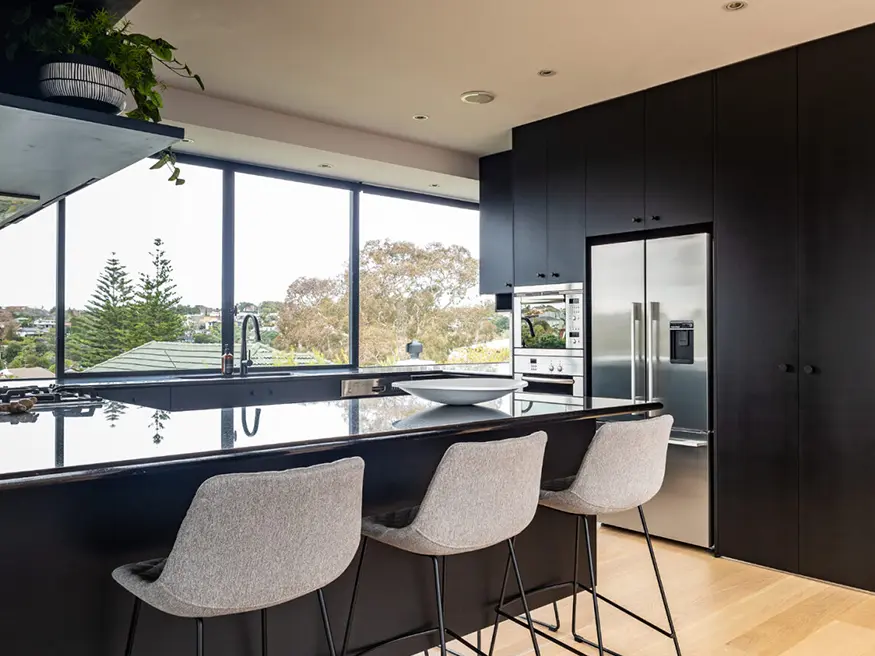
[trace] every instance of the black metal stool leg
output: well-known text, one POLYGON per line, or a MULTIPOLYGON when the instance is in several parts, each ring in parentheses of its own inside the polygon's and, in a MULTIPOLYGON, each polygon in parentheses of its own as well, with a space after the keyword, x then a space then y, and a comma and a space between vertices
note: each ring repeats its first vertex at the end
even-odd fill
POLYGON ((346 624, 341 652, 341 656, 346 656, 350 638, 357 598, 362 568, 368 544, 368 538, 364 536, 362 544, 361 552, 355 578, 351 601, 350 609, 346 624))
POLYGON ((196 618, 196 656, 204 656, 204 635, 203 618, 196 618))
POLYGON ((524 611, 536 656, 541 656, 539 647, 527 600, 525 595, 525 591, 515 553, 513 539, 509 539, 508 545, 516 579, 517 582, 524 611))
MULTIPOLYGON (((507 559, 505 570, 503 575, 501 591, 497 608, 500 609, 504 606, 507 588, 508 577, 511 564, 511 555, 509 551, 507 559)), ((498 612, 496 612, 489 652, 488 651, 489 656, 493 656, 497 635, 498 628, 501 616, 498 612)))
MULTIPOLYGON (((595 574, 594 560, 595 558, 592 547, 589 528, 589 517, 583 516, 585 539, 591 588, 593 603, 594 615, 596 627, 599 656, 604 656, 605 651, 602 634, 598 603, 598 598, 595 574)), ((576 635, 574 639, 579 639, 576 635)))
POLYGON ((669 626, 670 633, 673 640, 677 656, 682 656, 676 631, 670 611, 669 606, 659 570, 652 543, 651 537, 647 526, 643 507, 639 506, 638 509, 644 533, 647 543, 652 563, 669 626))
POLYGON ((132 654, 133 648, 142 602, 140 598, 136 597, 134 599, 134 603, 125 650, 125 656, 131 656, 132 654))
POLYGON ((317 593, 324 630, 329 650, 330 656, 336 656, 336 650, 331 631, 328 613, 323 590, 319 589, 317 593))
POLYGON ((581 522, 581 516, 577 515, 575 519, 575 530, 574 553, 573 561, 574 563, 573 586, 572 607, 572 635, 576 642, 583 642, 583 638, 578 635, 576 626, 577 610, 577 595, 579 587, 579 550, 581 522))
POLYGON ((260 611, 261 627, 261 638, 262 656, 268 656, 268 647, 267 624, 267 609, 263 609, 260 611))
POLYGON ((433 556, 432 558, 434 570, 436 599, 436 603, 438 611, 438 618, 441 656, 447 656, 446 635, 444 620, 443 603, 441 580, 439 561, 437 557, 433 556))

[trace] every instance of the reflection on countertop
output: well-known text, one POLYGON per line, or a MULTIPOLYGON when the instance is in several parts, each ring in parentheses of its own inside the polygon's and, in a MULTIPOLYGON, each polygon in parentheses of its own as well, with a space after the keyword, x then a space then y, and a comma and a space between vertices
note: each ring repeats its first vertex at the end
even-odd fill
POLYGON ((656 404, 617 399, 587 398, 583 407, 547 402, 517 400, 512 394, 496 401, 468 407, 447 407, 407 395, 252 407, 170 412, 107 400, 78 417, 62 410, 46 410, 0 423, 0 485, 27 477, 97 470, 156 461, 168 461, 282 447, 295 448, 324 448, 332 443, 345 444, 352 440, 399 437, 407 433, 463 428, 469 425, 523 421, 526 417, 585 418, 660 407, 656 404))

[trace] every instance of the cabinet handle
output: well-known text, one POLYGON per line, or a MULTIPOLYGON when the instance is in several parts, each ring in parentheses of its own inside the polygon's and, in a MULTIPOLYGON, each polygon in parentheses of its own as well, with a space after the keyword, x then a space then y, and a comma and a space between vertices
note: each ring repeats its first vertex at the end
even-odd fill
POLYGON ((546 274, 542 273, 538 273, 537 276, 539 278, 546 278, 546 274))
POLYGON ((556 272, 552 272, 551 275, 554 278, 559 278, 560 276, 560 274, 556 272))
POLYGON ((644 220, 640 217, 635 217, 632 219, 633 223, 640 223, 644 220))
POLYGON ((650 217, 652 221, 660 221, 661 217, 657 215, 654 215, 650 217))
POLYGON ((785 373, 792 373, 793 371, 793 365, 783 363, 778 365, 779 370, 785 373))
POLYGON ((810 365, 805 365, 803 368, 804 373, 808 374, 809 375, 815 374, 817 370, 814 366, 810 365))
POLYGON ((512 288, 513 286, 514 285, 510 282, 506 282, 505 285, 508 288, 512 288))

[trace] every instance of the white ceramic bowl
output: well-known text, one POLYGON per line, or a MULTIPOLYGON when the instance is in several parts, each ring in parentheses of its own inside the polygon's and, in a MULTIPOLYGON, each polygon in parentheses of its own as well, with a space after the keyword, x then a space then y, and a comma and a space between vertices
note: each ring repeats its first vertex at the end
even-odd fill
POLYGON ((474 377, 470 378, 453 378, 406 381, 400 381, 393 383, 393 387, 404 391, 412 395, 431 401, 448 405, 472 405, 497 399, 526 387, 528 382, 505 378, 487 378, 474 377))

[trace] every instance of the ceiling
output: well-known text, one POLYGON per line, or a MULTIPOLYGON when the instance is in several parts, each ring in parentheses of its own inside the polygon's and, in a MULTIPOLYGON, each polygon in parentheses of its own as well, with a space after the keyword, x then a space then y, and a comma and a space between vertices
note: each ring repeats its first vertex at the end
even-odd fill
POLYGON ((142 0, 129 15, 137 31, 164 37, 178 47, 180 56, 202 75, 209 95, 249 105, 477 155, 509 147, 509 131, 513 126, 875 21, 875 3, 870 0, 750 0, 747 9, 731 13, 723 10, 721 0, 187 0, 142 0), (481 106, 462 104, 460 93, 482 88, 498 95, 494 103, 481 106), (555 68, 556 77, 539 78, 538 69, 555 68), (428 114, 428 121, 413 121, 413 114, 428 114))

